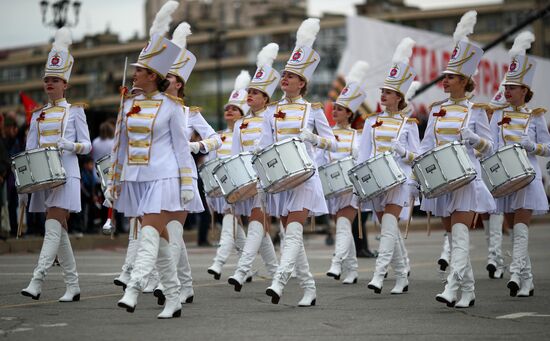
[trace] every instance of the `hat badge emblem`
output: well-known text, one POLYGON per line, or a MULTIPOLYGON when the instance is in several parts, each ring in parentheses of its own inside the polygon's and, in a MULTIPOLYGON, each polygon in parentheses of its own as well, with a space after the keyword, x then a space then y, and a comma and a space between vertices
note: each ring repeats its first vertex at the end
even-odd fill
POLYGON ((260 71, 259 69, 255 75, 255 78, 262 78, 262 77, 264 74, 263 69, 260 69, 260 71))
POLYGON ((239 97, 239 93, 236 91, 235 91, 232 96, 232 98, 238 98, 239 97))
POLYGON ((514 59, 511 63, 509 67, 509 71, 512 72, 516 71, 518 64, 517 66, 517 61, 514 59))
POLYGON ((295 52, 294 53, 292 56, 292 61, 299 61, 301 59, 302 55, 302 50, 300 49, 295 52))
POLYGON ((500 92, 495 96, 495 100, 498 101, 500 101, 502 97, 502 93, 500 92))
POLYGON ((398 72, 398 68, 396 67, 392 67, 394 68, 391 68, 389 76, 391 77, 395 77, 396 76, 398 72))
POLYGON ((56 66, 60 63, 60 59, 59 54, 58 56, 57 54, 53 56, 51 60, 51 65, 56 66))
POLYGON ((347 87, 346 87, 342 90, 341 94, 344 95, 346 95, 347 91, 348 93, 349 88, 347 87))
POLYGON ((456 46, 453 51, 451 56, 451 60, 452 59, 458 58, 457 57, 459 53, 459 48, 460 47, 456 46))

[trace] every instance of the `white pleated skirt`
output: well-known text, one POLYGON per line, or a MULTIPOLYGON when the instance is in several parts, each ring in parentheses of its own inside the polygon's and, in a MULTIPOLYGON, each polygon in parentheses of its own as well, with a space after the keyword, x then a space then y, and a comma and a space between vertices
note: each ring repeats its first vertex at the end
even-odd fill
POLYGON ((157 214, 163 211, 168 211, 172 212, 185 210, 180 200, 180 187, 179 178, 169 178, 152 181, 139 182, 129 181, 123 181, 120 196, 115 203, 115 209, 120 212, 124 213, 125 217, 138 217, 147 214, 157 214))
POLYGON ((423 199, 421 205, 421 210, 428 212, 435 216, 444 217, 448 217, 455 211, 471 211, 479 213, 488 213, 493 212, 496 208, 495 201, 481 178, 477 178, 465 186, 464 186, 452 192, 430 199, 423 199))
POLYGON ((540 215, 548 213, 548 201, 541 178, 535 178, 530 184, 506 197, 496 199, 496 204, 497 206, 496 211, 499 213, 512 213, 521 208, 532 210, 534 215, 540 215))
POLYGON ((55 207, 61 208, 67 210, 72 213, 76 213, 81 211, 81 192, 80 179, 75 177, 69 177, 65 184, 54 188, 32 193, 29 204, 29 212, 46 212, 48 208, 55 207))
POLYGON ((206 200, 209 207, 211 209, 215 212, 221 214, 225 214, 229 208, 227 203, 224 197, 223 196, 219 197, 212 197, 206 196, 206 200))
POLYGON ((357 202, 354 198, 354 194, 352 193, 348 193, 326 200, 326 201, 329 212, 332 216, 337 214, 339 210, 348 206, 352 206, 353 208, 357 209, 357 202))
POLYGON ((275 217, 286 216, 291 212, 300 211, 306 208, 311 216, 317 216, 327 214, 328 210, 324 196, 320 179, 317 171, 312 177, 302 184, 290 190, 279 193, 271 197, 271 200, 268 195, 268 211, 270 215, 275 217))
POLYGON ((201 199, 198 187, 198 183, 197 179, 193 178, 193 182, 192 183, 194 195, 193 199, 188 203, 184 205, 184 210, 189 212, 190 213, 199 213, 204 211, 204 207, 201 199))

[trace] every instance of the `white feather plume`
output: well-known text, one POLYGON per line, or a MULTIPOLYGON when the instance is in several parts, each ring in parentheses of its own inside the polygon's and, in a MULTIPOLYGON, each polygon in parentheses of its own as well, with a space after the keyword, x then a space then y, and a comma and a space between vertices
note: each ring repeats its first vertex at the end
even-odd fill
POLYGON ((320 29, 320 20, 316 18, 309 18, 304 20, 298 29, 297 34, 296 46, 301 47, 312 47, 313 44, 320 29))
POLYGON ((352 67, 348 73, 346 77, 346 83, 355 83, 362 84, 366 77, 367 72, 369 68, 369 64, 365 61, 360 60, 356 62, 355 62, 352 67))
POLYGON ((405 96, 405 100, 408 101, 414 96, 422 84, 418 81, 413 81, 407 92, 405 96))
POLYGON ((251 77, 248 71, 242 69, 240 73, 237 77, 235 81, 234 90, 239 90, 246 89, 251 81, 251 77))
POLYGON ((406 37, 400 42, 395 51, 392 60, 393 63, 402 63, 407 64, 409 63, 409 59, 412 54, 413 47, 415 43, 415 42, 412 38, 408 37, 406 37))
POLYGON ((468 41, 468 35, 472 34, 474 30, 474 27, 477 21, 477 13, 474 9, 465 13, 461 18, 459 22, 456 27, 455 31, 453 35, 454 42, 456 43, 462 40, 468 41))
POLYGON ((190 25, 186 22, 181 22, 175 30, 172 37, 172 42, 177 45, 182 49, 185 49, 187 44, 187 37, 192 34, 190 25))
POLYGON ((71 32, 70 31, 67 27, 62 27, 56 32, 52 48, 57 51, 61 52, 66 51, 68 51, 69 46, 72 44, 71 32))
POLYGON ((277 56, 279 49, 279 48, 278 44, 274 43, 269 43, 268 45, 264 46, 257 56, 257 67, 272 66, 273 62, 277 56))
POLYGON ((512 57, 519 55, 524 55, 529 48, 530 48, 532 43, 533 41, 534 43, 535 37, 533 33, 528 31, 525 31, 521 33, 515 38, 514 43, 512 47, 509 51, 509 56, 512 57))
POLYGON ((171 16, 180 4, 176 1, 170 0, 165 3, 157 13, 149 31, 150 36, 156 35, 164 36, 169 29, 169 26, 172 20, 171 16))

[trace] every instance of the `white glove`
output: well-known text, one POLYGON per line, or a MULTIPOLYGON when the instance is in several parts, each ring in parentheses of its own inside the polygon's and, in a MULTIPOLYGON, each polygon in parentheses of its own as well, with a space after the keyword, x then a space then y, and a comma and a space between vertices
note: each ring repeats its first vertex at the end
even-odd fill
POLYGON ((356 147, 352 147, 352 149, 351 154, 353 159, 357 159, 359 151, 360 150, 356 147))
POLYGON ((191 190, 187 189, 183 189, 180 191, 180 195, 181 203, 185 205, 186 204, 190 202, 194 197, 194 192, 191 190))
POLYGON ((404 157, 406 156, 407 150, 397 141, 393 141, 392 146, 392 150, 398 155, 403 158, 404 157))
POLYGON ((75 151, 75 143, 68 140, 63 137, 62 137, 58 140, 57 145, 60 150, 64 150, 72 152, 75 151))
POLYGON ((189 146, 190 150, 193 154, 198 154, 200 150, 200 146, 201 146, 199 142, 189 142, 189 146))
POLYGON ((523 134, 521 137, 520 144, 527 152, 532 153, 536 148, 536 144, 531 140, 527 134, 523 134))
POLYGON ((105 207, 112 208, 113 206, 113 204, 116 199, 116 191, 115 191, 113 186, 112 185, 108 185, 104 193, 104 196, 105 200, 103 204, 105 207))
POLYGON ((414 181, 410 181, 407 185, 409 186, 410 195, 413 197, 419 197, 420 195, 420 186, 418 182, 414 181))
POLYGON ((462 139, 466 141, 471 145, 475 145, 478 144, 481 139, 479 136, 480 135, 475 134, 472 130, 467 127, 463 127, 461 130, 462 139))
POLYGON ((28 194, 18 194, 19 206, 19 207, 23 207, 23 206, 27 207, 28 201, 28 194))
POLYGON ((303 129, 299 136, 303 141, 305 141, 309 142, 315 146, 317 145, 319 141, 319 137, 311 132, 311 131, 307 129, 303 129))

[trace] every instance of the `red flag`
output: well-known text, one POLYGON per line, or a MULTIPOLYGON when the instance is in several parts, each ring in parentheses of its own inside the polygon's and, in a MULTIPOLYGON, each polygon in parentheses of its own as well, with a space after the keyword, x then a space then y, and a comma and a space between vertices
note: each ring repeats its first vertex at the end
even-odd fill
POLYGON ((333 102, 331 101, 326 101, 324 107, 324 109, 325 115, 330 126, 334 126, 335 124, 332 113, 333 109, 333 102))
POLYGON ((381 113, 383 111, 379 102, 377 102, 376 113, 381 113))
POLYGON ((35 110, 39 108, 39 105, 30 97, 22 91, 19 93, 21 102, 24 107, 26 114, 26 121, 27 125, 28 125, 31 119, 32 114, 35 110))

